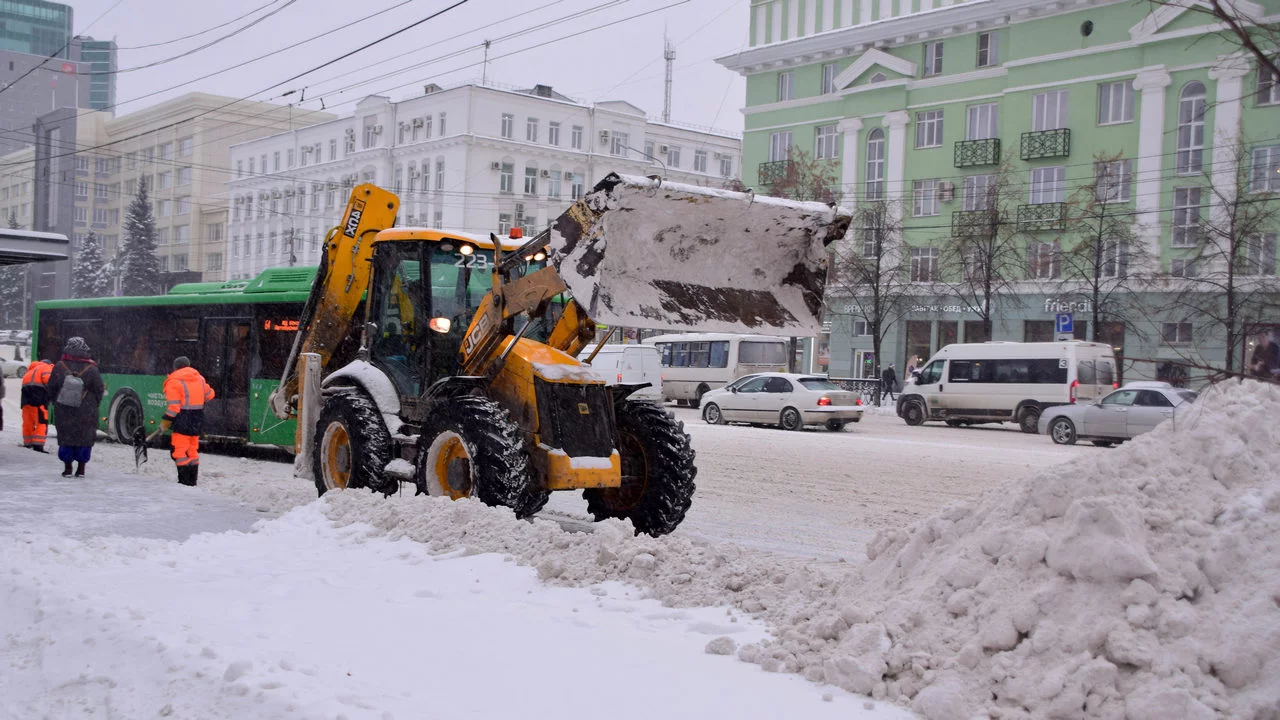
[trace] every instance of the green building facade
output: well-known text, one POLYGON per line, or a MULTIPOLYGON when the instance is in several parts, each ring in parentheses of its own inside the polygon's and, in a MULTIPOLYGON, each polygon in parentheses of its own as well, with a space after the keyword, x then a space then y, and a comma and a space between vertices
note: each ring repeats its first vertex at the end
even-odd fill
MULTIPOLYGON (((1053 340, 1057 314, 1072 312, 1075 336, 1111 343, 1127 359, 1125 379, 1179 379, 1198 365, 1221 367, 1226 363, 1229 325, 1234 368, 1249 358, 1257 332, 1280 327, 1276 234, 1280 229, 1280 82, 1222 36, 1207 14, 1148 2, 1033 2, 1026 0, 752 0, 749 49, 718 61, 746 77, 743 183, 765 193, 782 180, 797 151, 830 163, 836 199, 857 214, 877 202, 885 209, 883 249, 901 268, 906 294, 875 362, 866 319, 838 286, 828 296, 828 332, 813 340, 806 368, 840 377, 873 377, 877 366, 893 361, 900 371, 914 355, 924 359, 949 342, 1053 340), (970 298, 959 293, 964 264, 947 261, 967 222, 996 216, 1019 252, 1006 258, 1007 291, 994 299, 989 338, 970 298), (1062 261, 1089 231, 1084 216, 1097 211, 1092 196, 1123 231, 1108 245, 1095 282, 1076 283, 1062 261), (1095 329, 1090 284, 1107 288, 1095 329), (1000 184, 1001 208, 993 215, 983 190, 1000 184), (1229 308, 1222 289, 1227 281, 1236 289, 1229 308)), ((1236 3, 1242 14, 1271 22, 1280 21, 1280 0, 1236 3)), ((860 243, 857 220, 846 243, 860 243)))

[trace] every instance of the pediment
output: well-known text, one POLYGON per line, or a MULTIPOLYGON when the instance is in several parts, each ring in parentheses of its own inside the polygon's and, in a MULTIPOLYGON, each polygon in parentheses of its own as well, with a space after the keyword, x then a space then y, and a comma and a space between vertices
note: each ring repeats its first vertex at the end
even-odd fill
POLYGON ((897 75, 909 77, 914 77, 916 73, 916 63, 890 54, 882 50, 873 48, 867 51, 836 77, 835 84, 837 91, 848 87, 859 78, 874 68, 884 69, 897 75))
MULTIPOLYGON (((1134 40, 1149 37, 1161 32, 1176 28, 1176 21, 1188 13, 1192 7, 1197 6, 1208 8, 1211 4, 1205 0, 1180 0, 1182 1, 1159 5, 1138 23, 1131 27, 1129 31, 1130 38, 1134 40)), ((1249 0, 1225 0, 1224 5, 1233 9, 1236 14, 1256 20, 1265 17, 1266 11, 1262 6, 1249 0)), ((1202 15, 1203 22, 1196 25, 1208 25, 1214 23, 1209 15, 1202 15)))

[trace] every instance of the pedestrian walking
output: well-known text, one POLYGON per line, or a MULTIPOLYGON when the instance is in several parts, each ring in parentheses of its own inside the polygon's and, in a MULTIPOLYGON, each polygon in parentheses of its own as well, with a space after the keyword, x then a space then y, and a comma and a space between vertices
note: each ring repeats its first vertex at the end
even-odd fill
POLYGON ((895 400, 894 393, 897 381, 897 378, 893 363, 889 363, 886 369, 883 370, 881 378, 883 390, 889 395, 890 400, 895 400))
POLYGON ((187 357, 177 357, 173 363, 173 371, 166 378, 163 386, 167 407, 162 423, 162 430, 172 430, 171 445, 171 455, 177 468, 179 483, 189 486, 197 486, 199 463, 198 445, 204 417, 203 412, 204 404, 215 398, 215 393, 198 371, 192 367, 187 357))
POLYGON ((63 477, 72 477, 72 462, 76 462, 75 477, 83 477, 96 440, 100 404, 106 390, 96 364, 91 358, 91 349, 82 337, 72 337, 66 342, 61 360, 52 369, 48 383, 48 396, 54 407, 54 421, 59 446, 58 457, 64 464, 63 477))
POLYGON ((51 360, 37 360, 32 362, 22 379, 20 400, 21 404, 23 445, 37 452, 46 453, 45 446, 47 434, 49 394, 48 387, 54 364, 51 360))

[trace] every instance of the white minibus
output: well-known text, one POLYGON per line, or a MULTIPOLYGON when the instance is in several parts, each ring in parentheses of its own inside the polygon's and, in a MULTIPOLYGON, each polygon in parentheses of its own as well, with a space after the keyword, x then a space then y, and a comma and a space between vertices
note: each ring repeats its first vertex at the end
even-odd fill
POLYGON ((699 407, 702 395, 710 390, 722 387, 743 375, 764 372, 787 372, 787 338, 760 335, 717 333, 659 335, 646 339, 644 343, 654 345, 659 351, 662 367, 664 400, 674 400, 680 405, 699 407))

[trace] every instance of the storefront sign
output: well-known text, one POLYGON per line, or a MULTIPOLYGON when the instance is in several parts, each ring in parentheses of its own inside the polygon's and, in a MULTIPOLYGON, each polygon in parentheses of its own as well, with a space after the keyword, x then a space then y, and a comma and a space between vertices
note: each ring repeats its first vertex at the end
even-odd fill
POLYGON ((1090 300, 1072 301, 1068 301, 1060 299, 1046 298, 1044 306, 1044 312, 1052 314, 1077 313, 1088 313, 1092 312, 1092 304, 1090 300))
POLYGON ((980 313, 980 309, 975 306, 949 305, 918 305, 910 307, 910 312, 917 313, 927 313, 931 312, 936 313, 980 313))

